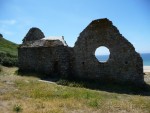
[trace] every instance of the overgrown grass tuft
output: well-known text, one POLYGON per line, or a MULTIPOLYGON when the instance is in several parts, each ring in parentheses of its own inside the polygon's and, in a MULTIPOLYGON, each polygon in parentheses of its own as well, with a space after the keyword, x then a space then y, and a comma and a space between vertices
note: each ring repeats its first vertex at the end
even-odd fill
POLYGON ((88 102, 89 106, 98 108, 99 107, 99 103, 97 99, 93 99, 88 102))
POLYGON ((16 104, 15 106, 14 104, 13 111, 17 113, 18 113, 22 111, 23 109, 21 105, 16 104))
POLYGON ((58 86, 59 85, 63 85, 73 87, 83 87, 85 86, 81 83, 78 83, 74 81, 64 80, 66 79, 61 79, 57 81, 58 86))

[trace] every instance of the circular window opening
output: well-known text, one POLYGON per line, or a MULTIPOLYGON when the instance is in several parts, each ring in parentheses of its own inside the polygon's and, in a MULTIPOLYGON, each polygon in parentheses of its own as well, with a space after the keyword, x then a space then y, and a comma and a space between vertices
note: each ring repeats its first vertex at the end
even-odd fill
POLYGON ((108 61, 110 54, 110 52, 108 48, 104 46, 101 46, 97 48, 95 52, 95 56, 98 60, 98 61, 103 63, 108 61))

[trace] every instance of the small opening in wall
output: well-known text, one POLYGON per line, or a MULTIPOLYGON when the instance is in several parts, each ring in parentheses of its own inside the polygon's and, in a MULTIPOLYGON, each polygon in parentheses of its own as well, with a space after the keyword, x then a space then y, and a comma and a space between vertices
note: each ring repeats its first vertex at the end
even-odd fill
POLYGON ((126 66, 128 63, 128 61, 125 61, 126 66))
POLYGON ((82 62, 83 66, 85 62, 82 62))
POLYGON ((99 62, 103 63, 107 62, 110 56, 110 52, 108 48, 104 46, 101 46, 97 48, 95 52, 95 56, 99 62))

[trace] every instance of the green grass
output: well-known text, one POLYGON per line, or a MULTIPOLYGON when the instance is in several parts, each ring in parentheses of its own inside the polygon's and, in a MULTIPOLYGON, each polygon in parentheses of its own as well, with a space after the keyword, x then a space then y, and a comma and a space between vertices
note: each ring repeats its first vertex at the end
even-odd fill
MULTIPOLYGON (((15 74, 15 73, 18 68, 10 68, 1 66, 2 70, 0 73, 0 101, 2 106, 0 106, 1 111, 0 112, 7 112, 12 113, 16 112, 29 113, 73 113, 71 112, 78 113, 109 113, 107 112, 116 113, 121 113, 119 112, 128 113, 149 113, 150 111, 150 96, 139 95, 127 94, 126 93, 122 94, 121 93, 113 92, 98 90, 93 90, 86 88, 85 88, 81 85, 74 82, 68 83, 69 82, 63 80, 59 82, 63 83, 67 82, 68 86, 58 85, 55 83, 41 82, 39 78, 28 76, 19 76, 15 74)), ((150 73, 147 73, 146 79, 150 81, 150 73)))
POLYGON ((17 66, 18 58, 17 59, 18 55, 17 49, 18 45, 5 39, 1 37, 0 38, 0 64, 6 66, 17 66))
POLYGON ((15 105, 14 104, 13 111, 17 113, 18 113, 22 111, 23 109, 22 110, 21 105, 17 105, 19 104, 15 105))
POLYGON ((5 39, 1 37, 0 38, 0 52, 7 53, 8 53, 14 56, 17 56, 17 49, 18 45, 5 39))

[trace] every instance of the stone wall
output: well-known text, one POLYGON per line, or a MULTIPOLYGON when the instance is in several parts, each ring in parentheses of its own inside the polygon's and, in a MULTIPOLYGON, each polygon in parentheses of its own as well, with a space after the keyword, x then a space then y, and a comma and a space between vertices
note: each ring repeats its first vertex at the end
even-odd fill
POLYGON ((44 34, 39 28, 34 27, 32 28, 31 28, 22 41, 23 41, 23 43, 30 41, 39 40, 45 37, 44 34))
POLYGON ((62 77, 71 77, 73 76, 82 79, 87 79, 103 81, 105 80, 108 82, 115 81, 123 83, 125 82, 129 82, 133 83, 138 84, 144 83, 143 68, 143 63, 142 59, 139 54, 135 50, 135 49, 131 43, 121 35, 116 27, 112 25, 112 22, 107 19, 99 19, 91 22, 80 34, 73 48, 71 48, 63 44, 58 44, 61 42, 53 43, 57 40, 49 40, 45 41, 35 38, 35 35, 28 37, 34 39, 31 42, 29 38, 28 43, 23 43, 18 49, 19 62, 19 66, 20 70, 32 71, 45 73, 49 75, 59 75, 62 77), (110 52, 110 56, 107 62, 103 63, 104 62, 99 62, 95 56, 95 52, 97 48, 103 46, 108 48, 110 52))
POLYGON ((62 75, 60 76, 64 77, 68 76, 71 72, 70 71, 70 58, 69 56, 71 52, 71 48, 70 48, 63 46, 56 46, 54 47, 40 47, 24 48, 26 47, 20 48, 18 49, 19 63, 19 69, 24 71, 28 71, 44 73, 51 76, 52 75, 62 75))
POLYGON ((74 48, 75 60, 74 64, 75 76, 82 78, 94 79, 115 81, 124 82, 131 82, 140 83, 144 81, 143 74, 143 63, 142 59, 139 54, 135 51, 135 49, 132 44, 125 39, 119 32, 116 27, 112 25, 112 22, 107 19, 98 19, 100 20, 95 20, 90 23, 80 34, 74 48), (99 46, 104 46, 108 48, 110 52, 110 56, 108 61, 104 63, 102 63, 97 60, 95 56, 95 52, 98 47, 101 47, 99 46))

